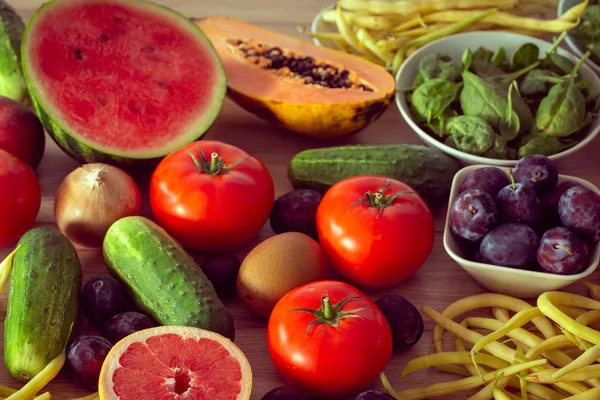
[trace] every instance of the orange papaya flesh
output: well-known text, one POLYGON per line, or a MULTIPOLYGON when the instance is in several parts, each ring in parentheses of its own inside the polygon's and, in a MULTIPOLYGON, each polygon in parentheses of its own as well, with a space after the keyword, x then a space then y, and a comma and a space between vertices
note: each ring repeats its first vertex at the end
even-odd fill
POLYGON ((210 40, 222 60, 227 78, 228 96, 240 106, 261 118, 295 132, 317 138, 334 138, 359 131, 375 121, 388 107, 394 94, 395 84, 393 77, 382 67, 355 56, 316 45, 303 40, 271 31, 229 18, 219 17, 208 17, 201 20, 194 20, 210 40))

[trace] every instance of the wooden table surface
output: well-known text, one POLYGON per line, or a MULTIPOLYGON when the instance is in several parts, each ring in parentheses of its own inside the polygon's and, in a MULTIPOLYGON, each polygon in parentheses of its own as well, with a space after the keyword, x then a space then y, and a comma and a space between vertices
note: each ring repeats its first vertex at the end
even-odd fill
MULTIPOLYGON (((276 197, 292 189, 286 177, 287 164, 295 153, 310 148, 346 144, 372 144, 421 143, 418 138, 406 124, 393 103, 388 110, 378 121, 360 133, 347 139, 325 142, 310 140, 271 125, 246 112, 227 99, 221 113, 211 130, 203 138, 223 141, 247 150, 266 164, 275 182, 276 197)), ((445 209, 435 210, 436 226, 435 247, 429 259, 415 275, 397 286, 378 291, 363 290, 373 298, 390 293, 404 296, 419 308, 426 304, 440 311, 456 299, 485 291, 447 255, 443 248, 442 237, 445 209)), ((232 17, 290 35, 300 36, 296 28, 300 25, 308 26, 318 11, 330 3, 326 0, 283 1, 279 0, 160 0, 159 3, 169 6, 189 17, 199 17, 207 15, 219 15, 232 17)), ((224 300, 235 320, 237 345, 244 351, 253 369, 253 385, 252 400, 258 400, 268 391, 284 383, 275 370, 268 355, 265 332, 267 321, 254 317, 233 298, 224 300)), ((48 137, 46 152, 38 171, 42 192, 42 206, 35 225, 54 225, 53 204, 55 191, 62 179, 79 164, 65 155, 48 137)), ((557 164, 561 173, 578 176, 600 186, 600 170, 597 157, 600 152, 600 138, 577 154, 557 164)), ((399 377, 406 362, 411 358, 427 354, 432 343, 432 322, 425 317, 425 333, 419 343, 410 351, 394 355, 385 372, 396 389, 412 386, 399 377)), ((62 372, 47 388, 55 399, 70 399, 91 393, 74 386, 62 372)), ((84 273, 84 280, 106 271, 100 250, 78 249, 84 273)), ((14 0, 10 1, 26 21, 41 4, 43 0, 14 0)), ((457 379, 428 371, 418 379, 421 385, 444 379, 457 379)), ((9 375, 5 368, 0 368, 0 384, 17 388, 21 385, 9 375)), ((144 198, 144 215, 151 216, 147 198, 147 178, 139 178, 139 182, 144 198)), ((7 289, 0 298, 0 320, 5 320, 7 289)), ((255 243, 273 234, 267 224, 255 243)), ((583 293, 582 285, 576 284, 565 290, 583 293)), ((252 248, 252 244, 236 252, 241 258, 252 248)), ((465 393, 443 397, 447 399, 466 399, 465 393)), ((77 331, 85 330, 86 321, 81 317, 77 331)), ((2 249, 0 253, 2 259, 9 253, 10 249, 2 249)), ((375 381, 371 387, 381 388, 380 382, 375 381)), ((598 280, 597 273, 590 278, 598 280)))

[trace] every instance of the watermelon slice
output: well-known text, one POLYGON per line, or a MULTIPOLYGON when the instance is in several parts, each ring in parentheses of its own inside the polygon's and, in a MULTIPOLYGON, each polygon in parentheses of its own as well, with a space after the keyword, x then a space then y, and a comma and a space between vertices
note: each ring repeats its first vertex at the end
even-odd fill
POLYGON ((46 129, 61 148, 74 159, 84 163, 102 162, 120 165, 131 165, 143 160, 155 161, 202 136, 214 122, 222 106, 226 91, 226 78, 220 58, 202 31, 185 17, 163 6, 136 0, 55 0, 42 5, 27 24, 22 41, 22 61, 25 76, 35 109, 46 129))

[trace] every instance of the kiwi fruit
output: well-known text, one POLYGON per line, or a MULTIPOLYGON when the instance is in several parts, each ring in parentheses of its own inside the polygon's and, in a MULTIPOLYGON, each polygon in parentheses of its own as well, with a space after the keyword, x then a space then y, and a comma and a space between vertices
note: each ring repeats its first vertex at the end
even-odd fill
POLYGON ((246 256, 241 265, 237 277, 236 286, 238 296, 247 308, 257 315, 268 318, 276 303, 286 294, 293 289, 312 282, 327 279, 329 272, 329 266, 325 255, 319 244, 313 239, 305 234, 297 232, 287 232, 270 237, 258 245, 246 256))

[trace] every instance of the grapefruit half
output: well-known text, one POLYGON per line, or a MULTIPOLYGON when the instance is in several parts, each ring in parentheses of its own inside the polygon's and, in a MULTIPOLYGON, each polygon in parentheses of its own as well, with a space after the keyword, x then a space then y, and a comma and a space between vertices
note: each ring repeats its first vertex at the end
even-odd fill
POLYGON ((104 400, 246 400, 250 398, 252 383, 252 374, 250 365, 242 351, 230 340, 216 333, 197 328, 170 326, 162 326, 139 331, 119 341, 108 354, 103 365, 99 380, 99 399, 104 400))

